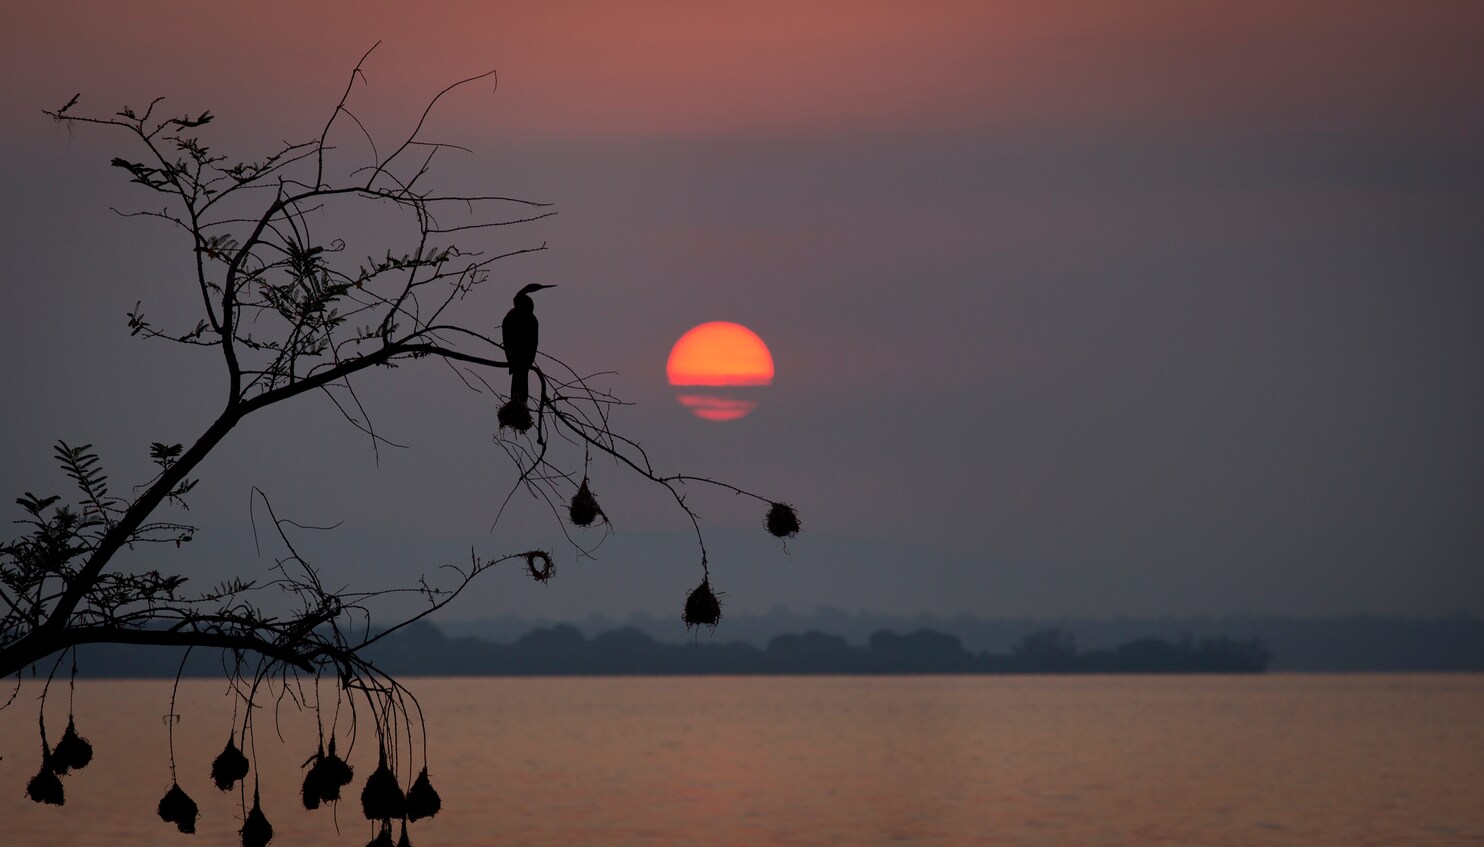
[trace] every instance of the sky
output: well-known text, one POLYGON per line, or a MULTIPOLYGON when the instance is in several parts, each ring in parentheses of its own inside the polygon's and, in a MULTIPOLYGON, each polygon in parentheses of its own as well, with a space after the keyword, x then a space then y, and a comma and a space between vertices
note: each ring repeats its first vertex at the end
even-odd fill
MULTIPOLYGON (((438 184, 553 202, 557 216, 491 237, 491 247, 549 246, 497 265, 489 285, 463 305, 469 323, 493 328, 524 283, 558 284, 536 295, 544 350, 605 379, 626 401, 615 426, 642 442, 659 468, 714 477, 798 507, 805 533, 784 545, 764 534, 759 504, 700 486, 688 493, 706 531, 713 581, 732 613, 788 607, 992 616, 1484 614, 1484 34, 1478 3, 495 3, 214 6, 56 3, 17 6, 0 35, 0 245, 4 248, 0 442, 7 497, 66 490, 49 456, 56 439, 96 445, 118 490, 146 477, 149 441, 191 441, 221 406, 222 365, 209 355, 129 339, 124 314, 134 306, 192 325, 188 249, 158 225, 110 212, 152 207, 107 161, 130 152, 123 136, 55 124, 40 113, 82 93, 77 109, 107 113, 164 95, 168 109, 217 114, 206 140, 246 159, 319 132, 359 56, 379 41, 349 104, 377 138, 407 133, 431 95, 452 81, 496 69, 499 81, 460 88, 431 114, 428 133, 469 149, 439 162, 438 184), (771 347, 777 375, 747 418, 718 424, 691 416, 664 378, 670 345, 706 320, 743 323, 771 347)), ((300 539, 331 580, 374 588, 408 583, 444 564, 541 546, 555 551, 559 576, 542 586, 509 567, 488 575, 447 611, 451 617, 676 614, 701 573, 689 526, 664 493, 597 462, 591 482, 614 528, 593 559, 579 556, 548 510, 522 496, 491 526, 514 476, 492 437, 495 407, 441 369, 410 366, 368 378, 362 394, 382 433, 408 448, 374 452, 328 403, 312 398, 245 424, 203 467, 189 518, 203 527, 190 549, 137 551, 135 565, 184 572, 204 586, 230 573, 261 573, 276 552, 253 545, 251 490, 267 491, 280 515, 339 529, 300 539)))

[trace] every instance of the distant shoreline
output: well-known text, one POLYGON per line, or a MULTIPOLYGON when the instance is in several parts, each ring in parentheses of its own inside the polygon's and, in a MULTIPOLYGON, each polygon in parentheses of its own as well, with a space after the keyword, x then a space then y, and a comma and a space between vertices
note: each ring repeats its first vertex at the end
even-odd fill
POLYGON ((775 636, 815 631, 837 635, 853 645, 865 645, 873 633, 883 630, 906 633, 925 629, 958 637, 968 652, 1008 653, 1031 634, 1055 629, 1072 637, 1080 650, 1109 649, 1150 636, 1172 642, 1218 638, 1260 641, 1272 654, 1269 672, 1484 672, 1484 619, 1465 613, 1429 618, 1356 614, 1321 617, 1254 615, 1081 618, 990 618, 967 615, 896 615, 822 608, 809 612, 796 612, 780 607, 769 612, 728 614, 714 632, 686 633, 675 615, 656 616, 637 614, 621 620, 597 615, 565 621, 503 616, 471 621, 437 621, 438 629, 452 639, 466 636, 508 644, 535 630, 570 622, 590 639, 611 630, 635 627, 659 642, 738 640, 762 649, 775 636))
MULTIPOLYGON (((390 673, 411 676, 547 676, 836 674, 1183 673, 1222 672, 1178 659, 1181 652, 1211 641, 1254 645, 1272 654, 1261 670, 1272 673, 1484 673, 1484 619, 1463 615, 1431 620, 1368 616, 1325 618, 1250 617, 1087 620, 997 620, 970 618, 894 618, 822 611, 813 615, 732 616, 714 631, 686 631, 673 619, 592 620, 580 625, 497 618, 483 623, 418 623, 378 644, 369 655, 390 673), (886 634, 873 649, 871 637, 886 634)), ((180 651, 111 645, 87 645, 79 650, 79 674, 86 678, 174 677, 181 664, 180 651)), ((221 676, 222 656, 196 650, 186 663, 185 676, 221 676)))
MULTIPOLYGON (((1079 650, 1071 636, 1057 628, 1031 633, 1007 652, 967 651, 958 637, 924 628, 904 635, 885 629, 873 634, 866 645, 851 645, 842 637, 815 631, 775 636, 763 647, 737 641, 721 643, 697 640, 679 643, 661 642, 631 626, 587 637, 568 623, 538 628, 506 644, 470 637, 449 638, 432 624, 418 621, 368 648, 367 657, 385 672, 401 676, 607 676, 770 675, 1253 674, 1266 672, 1272 655, 1259 640, 1222 637, 1172 640, 1146 636, 1109 649, 1079 650)), ((181 668, 179 652, 122 645, 93 645, 79 651, 79 675, 85 678, 196 677, 222 674, 223 655, 196 650, 181 668)))
POLYGON ((1263 673, 1272 657, 1260 641, 1223 638, 1166 640, 1157 638, 1139 638, 1112 649, 1079 651, 1072 636, 1055 629, 1030 634, 1006 653, 965 651, 958 637, 924 628, 904 635, 886 629, 874 633, 865 645, 850 645, 844 638, 816 631, 774 636, 763 648, 741 642, 663 643, 634 628, 621 628, 587 638, 574 626, 563 624, 534 630, 506 645, 473 638, 448 638, 432 626, 410 628, 378 645, 371 658, 390 672, 406 675, 459 674, 488 675, 869 675, 1094 673, 1098 674, 1263 673))

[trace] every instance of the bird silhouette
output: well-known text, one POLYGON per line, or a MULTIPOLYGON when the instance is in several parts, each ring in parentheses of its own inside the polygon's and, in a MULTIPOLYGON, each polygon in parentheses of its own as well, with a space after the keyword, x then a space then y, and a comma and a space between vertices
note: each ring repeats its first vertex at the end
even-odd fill
POLYGON ((510 397, 512 401, 524 405, 529 397, 529 371, 534 362, 538 346, 539 332, 539 323, 534 313, 534 304, 529 293, 556 286, 532 283, 522 288, 513 298, 514 305, 502 321, 502 339, 511 379, 510 397))

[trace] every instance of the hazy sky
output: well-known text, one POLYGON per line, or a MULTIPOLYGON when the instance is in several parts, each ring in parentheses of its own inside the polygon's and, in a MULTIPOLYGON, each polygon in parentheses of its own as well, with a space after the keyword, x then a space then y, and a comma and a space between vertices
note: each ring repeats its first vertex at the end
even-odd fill
MULTIPOLYGON (((443 183, 554 202, 561 214, 494 243, 551 249, 502 264, 466 315, 492 328, 524 282, 559 283, 537 295, 545 348, 588 371, 614 369, 613 389, 636 404, 616 421, 664 468, 713 475, 798 505, 806 532, 785 550, 761 531, 762 509, 726 494, 692 493, 710 535, 714 580, 735 612, 789 606, 996 615, 1484 613, 1484 11, 1478 3, 1345 3, 356 3, 352 14, 287 4, 27 4, 8 11, 0 40, 3 339, 4 496, 65 490, 49 459, 56 438, 98 445, 120 490, 143 477, 148 441, 189 441, 211 417, 225 392, 216 358, 129 339, 123 313, 142 299, 153 314, 185 313, 192 295, 180 241, 150 223, 109 212, 155 204, 106 163, 130 151, 123 136, 57 126, 40 114, 82 91, 78 109, 108 112, 164 94, 169 109, 218 114, 207 141, 247 159, 318 133, 359 54, 382 39, 350 104, 383 138, 407 131, 427 98, 451 80, 497 68, 500 83, 462 90, 435 113, 431 133, 473 151, 443 161, 443 183), (722 425, 692 418, 664 382, 665 354, 684 330, 709 319, 747 324, 773 348, 778 378, 749 417, 722 425)), ((513 570, 490 575, 452 615, 675 612, 700 573, 682 515, 611 467, 594 466, 593 483, 617 530, 593 562, 577 560, 548 513, 522 500, 492 533, 490 524, 512 476, 491 438, 494 408, 437 367, 408 367, 369 378, 364 395, 384 434, 411 447, 373 460, 368 443, 316 397, 246 425, 204 467, 192 517, 206 528, 192 549, 145 566, 185 570, 202 581, 261 569, 248 530, 249 487, 266 489, 280 511, 308 523, 345 522, 335 535, 308 541, 328 574, 360 585, 405 582, 441 563, 546 544, 558 552, 558 579, 541 587, 513 570)))

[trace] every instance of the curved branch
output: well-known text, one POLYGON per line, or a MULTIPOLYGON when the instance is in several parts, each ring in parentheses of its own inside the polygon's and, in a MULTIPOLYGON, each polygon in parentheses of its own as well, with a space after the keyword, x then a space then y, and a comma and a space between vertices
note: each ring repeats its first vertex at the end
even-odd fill
POLYGON ((324 650, 308 653, 295 652, 289 645, 246 634, 187 630, 155 630, 94 626, 90 627, 69 627, 52 643, 50 652, 84 644, 99 643, 163 646, 208 647, 255 652, 312 673, 315 669, 311 659, 324 650))

